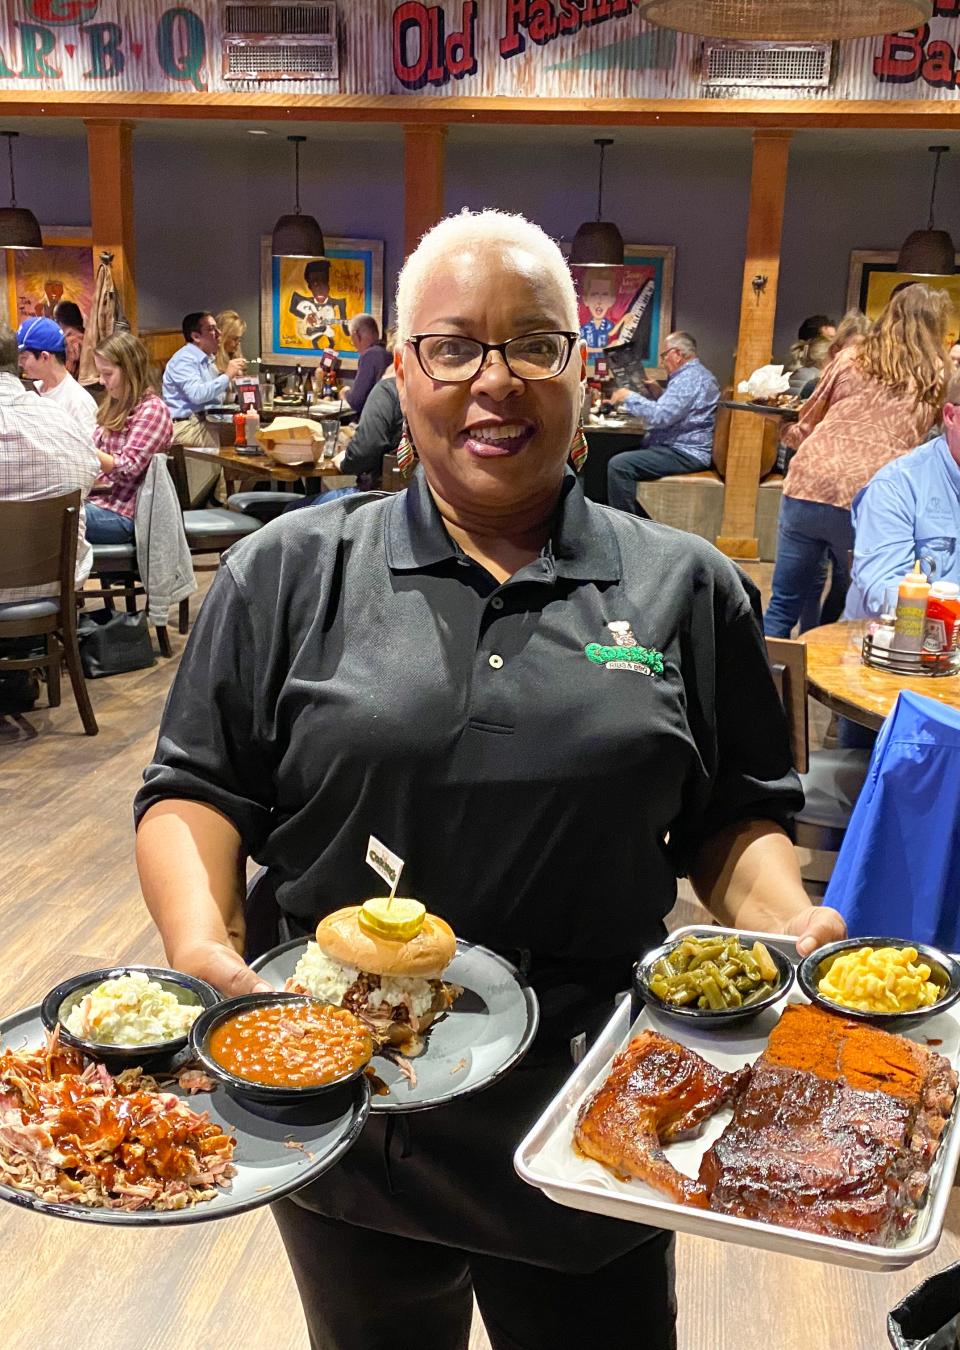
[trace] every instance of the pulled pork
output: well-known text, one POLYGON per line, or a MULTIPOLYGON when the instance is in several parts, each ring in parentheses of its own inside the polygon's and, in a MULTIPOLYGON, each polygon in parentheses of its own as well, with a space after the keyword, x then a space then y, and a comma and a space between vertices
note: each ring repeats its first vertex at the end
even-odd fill
POLYGON ((50 1202, 129 1210, 179 1210, 213 1198, 236 1170, 231 1161, 235 1142, 204 1114, 196 1113, 175 1093, 159 1090, 155 1081, 138 1069, 128 1069, 113 1077, 102 1063, 85 1063, 83 1054, 60 1044, 58 1028, 40 1050, 0 1050, 0 1181, 50 1202))

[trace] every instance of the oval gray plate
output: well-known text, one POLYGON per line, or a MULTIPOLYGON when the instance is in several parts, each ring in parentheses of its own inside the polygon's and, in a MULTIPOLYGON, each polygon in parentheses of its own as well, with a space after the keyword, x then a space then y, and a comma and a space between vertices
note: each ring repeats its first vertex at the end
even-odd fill
MULTIPOLYGON (((413 1087, 388 1056, 376 1055, 371 1065, 389 1092, 373 1095, 370 1109, 374 1112, 423 1111, 489 1087, 516 1065, 529 1049, 538 1028, 539 1008, 535 994, 513 965, 488 949, 458 940, 456 954, 444 973, 444 980, 464 989, 451 1010, 429 1028, 423 1053, 411 1061, 418 1081, 413 1087)), ((309 939, 299 938, 283 943, 250 963, 274 987, 282 989, 294 971, 309 939)))
MULTIPOLYGON (((370 1088, 365 1078, 344 1090, 311 1106, 282 1111, 241 1102, 221 1088, 189 1095, 175 1084, 169 1087, 198 1113, 207 1112, 211 1120, 223 1126, 236 1140, 233 1162, 238 1172, 213 1199, 181 1211, 95 1209, 75 1204, 47 1202, 30 1193, 0 1183, 0 1198, 33 1210, 63 1218, 127 1226, 177 1225, 225 1218, 265 1205, 305 1186, 338 1162, 359 1136, 370 1110, 370 1088)), ((0 1021, 0 1046, 12 1049, 40 1046, 46 1036, 37 1005, 0 1021)))

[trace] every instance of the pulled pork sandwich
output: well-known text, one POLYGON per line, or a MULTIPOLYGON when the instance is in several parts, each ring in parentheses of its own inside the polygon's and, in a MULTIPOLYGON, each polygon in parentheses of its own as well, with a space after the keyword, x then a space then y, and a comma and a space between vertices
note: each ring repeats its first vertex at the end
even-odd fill
POLYGON ((385 909, 384 900, 343 908, 325 917, 318 925, 315 943, 310 943, 287 987, 345 1007, 368 1023, 382 1045, 392 1044, 410 1058, 423 1051, 423 1034, 436 1017, 449 1009, 461 990, 442 981, 442 974, 456 952, 456 938, 450 926, 440 918, 422 910, 421 921, 411 936, 384 936, 384 930, 407 934, 417 925, 408 918, 411 901, 395 901, 405 920, 395 922, 385 909))

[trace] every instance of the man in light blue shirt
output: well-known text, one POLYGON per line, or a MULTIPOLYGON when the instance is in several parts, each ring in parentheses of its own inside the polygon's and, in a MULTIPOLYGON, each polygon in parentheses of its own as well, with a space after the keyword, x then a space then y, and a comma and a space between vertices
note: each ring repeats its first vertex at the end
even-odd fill
POLYGON ((628 414, 642 420, 647 430, 640 447, 613 456, 608 465, 608 501, 611 506, 639 515, 646 515, 636 499, 636 482, 654 480, 668 475, 690 473, 709 468, 712 458, 714 430, 720 393, 716 378, 699 362, 695 339, 684 331, 667 336, 660 355, 668 374, 667 386, 658 398, 648 398, 627 389, 617 389, 612 396, 612 402, 621 405, 628 414))
POLYGON ((918 557, 932 580, 960 582, 960 375, 950 381, 943 413, 945 434, 886 464, 854 498, 852 508, 855 542, 851 581, 846 600, 845 620, 876 616, 883 610, 885 589, 896 586, 918 557))
POLYGON ((174 440, 183 445, 215 448, 219 442, 201 417, 206 410, 222 403, 230 382, 243 372, 246 362, 241 358, 234 358, 228 362, 224 373, 218 373, 213 360, 218 350, 220 335, 214 316, 208 312, 192 312, 184 317, 182 327, 185 343, 168 361, 163 374, 162 396, 172 416, 174 440))

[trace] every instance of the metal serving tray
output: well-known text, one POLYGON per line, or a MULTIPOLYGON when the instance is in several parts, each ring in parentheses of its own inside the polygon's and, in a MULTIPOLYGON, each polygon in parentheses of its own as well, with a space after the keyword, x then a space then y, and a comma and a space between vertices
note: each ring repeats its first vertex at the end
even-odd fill
MULTIPOLYGON (((833 1264, 873 1271, 898 1270, 930 1255, 939 1243, 952 1184, 960 1158, 960 1110, 956 1102, 931 1173, 928 1197, 909 1234, 893 1247, 877 1247, 685 1206, 672 1202, 639 1180, 620 1180, 598 1162, 579 1155, 573 1148, 573 1130, 580 1103, 605 1079, 613 1056, 638 1032, 648 1026, 687 1046, 726 1071, 757 1059, 786 1003, 807 1001, 796 987, 784 1000, 742 1027, 701 1031, 662 1017, 646 1008, 633 1021, 629 997, 623 1000, 590 1051, 521 1142, 513 1159, 519 1176, 558 1203, 597 1214, 833 1264)), ((667 1145, 664 1154, 679 1171, 695 1178, 703 1155, 731 1119, 732 1108, 726 1107, 708 1121, 701 1137, 667 1145)), ((935 1047, 956 1069, 960 1063, 960 1018, 956 1007, 903 1033, 923 1044, 939 1040, 935 1047)), ((748 943, 758 938, 798 961, 794 940, 778 935, 740 931, 748 943)), ((702 925, 679 929, 672 937, 702 931, 702 925)))

